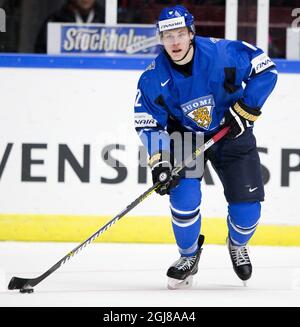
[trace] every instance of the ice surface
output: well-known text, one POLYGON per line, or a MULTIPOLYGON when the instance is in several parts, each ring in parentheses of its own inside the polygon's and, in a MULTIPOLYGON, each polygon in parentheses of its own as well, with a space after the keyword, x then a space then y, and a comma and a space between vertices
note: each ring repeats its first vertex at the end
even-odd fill
POLYGON ((21 294, 18 290, 8 291, 7 287, 9 280, 13 276, 33 278, 39 276, 58 261, 78 244, 72 243, 46 243, 0 242, 0 307, 36 306, 93 307, 194 307, 227 306, 300 306, 300 247, 270 247, 254 246, 250 247, 250 254, 253 266, 253 275, 245 288, 242 283, 234 273, 226 246, 205 245, 200 261, 198 274, 194 278, 194 284, 192 288, 187 290, 168 290, 166 272, 170 264, 178 258, 176 245, 101 243, 94 243, 89 245, 46 279, 36 286, 34 294, 21 294))

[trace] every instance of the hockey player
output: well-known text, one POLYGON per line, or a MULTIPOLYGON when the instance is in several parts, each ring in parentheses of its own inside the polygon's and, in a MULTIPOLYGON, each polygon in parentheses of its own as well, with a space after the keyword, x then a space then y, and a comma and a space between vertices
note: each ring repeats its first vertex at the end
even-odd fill
POLYGON ((164 49, 141 76, 138 83, 138 89, 135 104, 135 127, 150 156, 149 165, 152 171, 153 183, 160 181, 162 186, 156 191, 161 195, 169 194, 173 230, 179 251, 180 257, 168 270, 169 288, 175 288, 185 285, 191 284, 193 275, 197 273, 204 237, 200 234, 201 222, 200 208, 201 200, 201 180, 203 173, 199 178, 183 176, 171 176, 175 163, 170 135, 171 131, 187 132, 204 135, 204 140, 209 139, 224 126, 230 126, 229 134, 206 151, 204 155, 204 161, 209 160, 221 180, 228 205, 227 223, 228 227, 227 245, 234 270, 241 280, 246 281, 251 277, 252 269, 247 244, 255 232, 261 213, 261 203, 264 199, 264 189, 259 158, 253 129, 254 123, 261 114, 263 105, 275 86, 277 79, 277 72, 271 59, 260 49, 245 42, 195 36, 194 16, 184 7, 177 5, 162 10, 158 19, 157 26, 164 49))

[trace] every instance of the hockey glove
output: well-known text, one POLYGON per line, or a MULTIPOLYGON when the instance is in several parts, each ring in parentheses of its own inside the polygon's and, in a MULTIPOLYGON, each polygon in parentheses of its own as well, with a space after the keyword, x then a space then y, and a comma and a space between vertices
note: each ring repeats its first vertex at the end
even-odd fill
POLYGON ((148 163, 150 167, 152 172, 152 176, 153 184, 160 182, 161 186, 155 191, 161 195, 170 194, 170 189, 177 186, 179 182, 179 175, 172 175, 172 165, 169 159, 169 154, 165 152, 160 152, 151 156, 148 163))
POLYGON ((246 106, 242 101, 243 100, 238 100, 233 106, 229 108, 229 110, 225 113, 224 118, 225 119, 223 125, 226 126, 230 126, 230 130, 227 137, 233 139, 237 138, 243 134, 247 127, 251 126, 256 119, 258 118, 261 113, 258 109, 253 109, 246 106))

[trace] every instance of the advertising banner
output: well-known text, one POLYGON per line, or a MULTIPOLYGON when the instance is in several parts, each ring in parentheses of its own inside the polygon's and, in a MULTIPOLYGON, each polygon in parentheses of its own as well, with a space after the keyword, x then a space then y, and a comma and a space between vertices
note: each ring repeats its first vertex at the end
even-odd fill
POLYGON ((102 24, 80 24, 48 23, 47 54, 65 54, 114 55, 154 55, 160 53, 159 38, 154 25, 123 25, 109 26, 102 24))

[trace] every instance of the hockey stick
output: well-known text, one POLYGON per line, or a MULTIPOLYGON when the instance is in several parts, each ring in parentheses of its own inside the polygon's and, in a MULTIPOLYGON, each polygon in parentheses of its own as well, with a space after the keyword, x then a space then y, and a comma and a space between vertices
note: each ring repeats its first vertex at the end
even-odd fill
MULTIPOLYGON (((160 187, 160 182, 157 182, 151 187, 131 203, 122 211, 102 227, 95 232, 95 233, 82 243, 77 246, 49 269, 41 275, 35 278, 28 278, 12 277, 9 283, 8 288, 9 290, 18 289, 23 293, 28 293, 33 292, 33 287, 38 284, 64 264, 87 245, 92 242, 124 216, 130 211, 147 198, 157 189, 160 187)), ((209 140, 194 151, 190 158, 183 162, 181 166, 175 168, 172 173, 174 172, 178 174, 183 169, 201 154, 228 133, 229 127, 225 127, 217 133, 209 140)))

